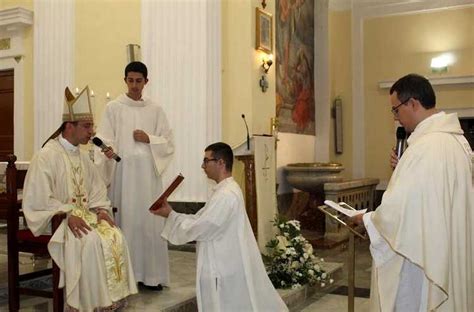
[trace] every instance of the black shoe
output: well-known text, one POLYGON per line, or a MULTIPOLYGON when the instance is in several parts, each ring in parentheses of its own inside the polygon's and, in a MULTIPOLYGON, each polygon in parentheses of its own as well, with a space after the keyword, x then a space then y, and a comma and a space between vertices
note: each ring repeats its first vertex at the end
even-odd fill
POLYGON ((151 286, 143 284, 142 282, 138 282, 139 287, 140 286, 144 286, 143 287, 149 290, 156 291, 161 291, 163 290, 163 286, 160 284, 159 284, 156 286, 151 286))

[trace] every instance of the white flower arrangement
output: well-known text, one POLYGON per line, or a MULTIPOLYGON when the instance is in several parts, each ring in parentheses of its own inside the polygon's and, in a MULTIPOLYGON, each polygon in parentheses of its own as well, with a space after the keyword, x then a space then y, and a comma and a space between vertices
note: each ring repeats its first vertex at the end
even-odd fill
POLYGON ((297 288, 309 283, 310 284, 320 283, 323 288, 325 286, 328 275, 321 267, 319 263, 325 260, 319 261, 315 255, 312 245, 301 235, 300 226, 300 222, 296 220, 285 221, 277 216, 274 221, 274 225, 278 232, 275 237, 266 244, 268 254, 263 256, 267 268, 267 272, 271 281, 276 288, 297 288))

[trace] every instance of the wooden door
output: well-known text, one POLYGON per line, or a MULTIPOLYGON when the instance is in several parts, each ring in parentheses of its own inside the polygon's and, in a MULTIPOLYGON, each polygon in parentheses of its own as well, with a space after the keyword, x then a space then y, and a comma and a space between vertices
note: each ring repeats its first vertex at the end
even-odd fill
POLYGON ((14 83, 14 70, 5 70, 0 72, 0 154, 14 154, 14 83))

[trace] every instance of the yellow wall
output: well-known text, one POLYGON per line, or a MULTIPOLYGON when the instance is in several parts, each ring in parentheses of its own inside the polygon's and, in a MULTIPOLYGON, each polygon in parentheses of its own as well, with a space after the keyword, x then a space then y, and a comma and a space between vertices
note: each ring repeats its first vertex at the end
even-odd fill
MULTIPOLYGON (((366 175, 383 179, 389 179, 391 172, 388 163, 388 157, 390 149, 395 143, 394 135, 395 125, 391 114, 388 96, 389 90, 378 88, 378 82, 384 80, 395 80, 408 73, 415 72, 428 77, 436 77, 474 75, 474 7, 461 9, 456 9, 425 13, 376 18, 364 21, 364 65, 366 140, 366 175), (453 52, 457 59, 456 63, 450 67, 448 73, 442 74, 431 74, 430 64, 431 58, 444 52, 453 52)), ((474 89, 472 85, 435 86, 438 108, 456 108, 472 106, 474 102, 474 89)))
MULTIPOLYGON (((261 76, 261 63, 262 53, 255 50, 255 7, 261 7, 261 1, 253 0, 223 0, 222 5, 222 107, 223 140, 231 145, 235 145, 242 142, 246 136, 245 127, 240 114, 245 114, 251 134, 270 133, 270 118, 275 116, 275 84, 274 65, 268 73, 269 89, 264 94, 259 87, 259 80, 261 76)), ((274 14, 274 2, 270 2, 264 10, 274 14)))
POLYGON ((343 129, 342 128, 343 138, 343 154, 335 154, 335 119, 331 119, 330 138, 330 160, 343 164, 345 168, 342 174, 346 178, 352 178, 352 76, 352 59, 351 39, 351 11, 344 11, 342 12, 330 12, 329 17, 329 59, 330 65, 329 69, 330 79, 330 98, 332 103, 337 96, 341 97, 342 101, 343 129))
MULTIPOLYGON (((394 142, 394 123, 388 107, 388 89, 378 89, 378 81, 393 80, 409 72, 417 72, 430 77, 441 76, 474 75, 474 8, 466 8, 419 14, 384 17, 367 20, 364 24, 364 75, 366 115, 366 156, 366 176, 388 179, 391 172, 387 164, 388 153, 394 142), (446 51, 456 53, 457 61, 446 74, 431 74, 429 67, 430 58, 446 51)), ((275 65, 270 69, 268 77, 270 88, 263 94, 258 84, 261 74, 261 55, 255 48, 255 8, 261 6, 261 0, 222 0, 222 126, 223 140, 234 146, 245 139, 245 129, 241 117, 242 112, 246 115, 251 133, 269 133, 270 119, 275 115, 275 65)), ((125 90, 122 78, 126 61, 126 43, 140 43, 141 26, 140 1, 116 1, 108 0, 98 1, 76 0, 76 24, 75 87, 82 87, 88 83, 95 93, 95 112, 99 119, 106 103, 105 93, 110 92, 112 99, 125 90)), ((343 101, 343 127, 344 153, 338 156, 334 151, 334 125, 332 120, 330 154, 331 160, 341 162, 346 168, 344 175, 351 178, 352 171, 352 131, 351 12, 330 12, 329 25, 331 100, 340 95, 343 101)), ((24 112, 25 152, 27 160, 33 153, 33 27, 26 30, 24 44, 25 96, 24 112)), ((474 92, 472 85, 436 86, 439 108, 462 107, 474 103, 474 92)), ((1 0, 0 9, 19 6, 33 10, 33 0, 1 0)), ((275 2, 269 2, 265 10, 275 14, 275 2)), ((242 169, 237 161, 236 166, 237 175, 242 175, 242 169)))
MULTIPOLYGON (((98 122, 107 101, 105 92, 109 92, 112 99, 125 90, 125 85, 123 81, 123 70, 127 62, 126 45, 130 43, 140 43, 141 25, 141 11, 140 1, 129 1, 123 0, 119 1, 107 0, 96 1, 84 0, 76 0, 75 15, 75 84, 72 88, 78 87, 82 89, 87 83, 96 95, 94 99, 96 119, 98 122), (113 12, 113 14, 104 14, 104 12, 113 12)), ((34 153, 33 148, 34 137, 33 68, 33 26, 25 30, 24 41, 25 56, 22 61, 24 65, 24 134, 25 159, 30 159, 34 153)), ((21 7, 34 11, 33 0, 1 0, 0 9, 15 7, 21 7)))
POLYGON ((141 38, 141 1, 128 1, 104 0, 91 2, 90 0, 76 0, 75 7, 75 82, 77 87, 81 88, 88 84, 95 94, 94 103, 94 110, 97 124, 107 103, 106 95, 108 91, 112 100, 127 89, 123 80, 124 74, 123 70, 127 63, 126 44, 140 44, 141 38))
MULTIPOLYGON (((260 1, 254 0, 225 0, 221 2, 222 22, 222 140, 232 146, 242 143, 246 138, 246 130, 241 115, 245 114, 249 128, 250 134, 270 133, 270 118, 275 116, 275 84, 274 65, 268 73, 269 87, 264 94, 259 87, 259 80, 261 76, 261 52, 255 50, 255 8, 261 6, 260 1)), ((234 177, 242 186, 244 179, 243 167, 241 163, 237 161, 234 168, 234 177)), ((274 14, 274 3, 269 3, 265 10, 274 14)))
POLYGON ((222 140, 233 146, 241 142, 245 137, 245 127, 241 118, 241 114, 245 114, 250 130, 252 129, 252 68, 253 64, 252 55, 253 51, 252 40, 252 6, 250 1, 231 0, 227 0, 222 2, 222 85, 222 140))

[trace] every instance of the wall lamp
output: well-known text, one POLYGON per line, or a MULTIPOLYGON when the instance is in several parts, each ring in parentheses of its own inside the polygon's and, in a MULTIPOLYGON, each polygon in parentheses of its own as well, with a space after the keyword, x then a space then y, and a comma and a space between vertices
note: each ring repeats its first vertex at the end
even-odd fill
POLYGON ((261 78, 259 81, 259 85, 261 88, 262 92, 266 92, 269 86, 268 80, 267 80, 266 76, 269 70, 273 63, 273 56, 272 54, 264 56, 262 59, 262 63, 261 67, 263 71, 263 73, 261 78))
POLYGON ((446 73, 448 70, 448 66, 454 63, 454 56, 448 52, 437 57, 432 58, 431 60, 431 64, 430 66, 433 73, 446 73))

